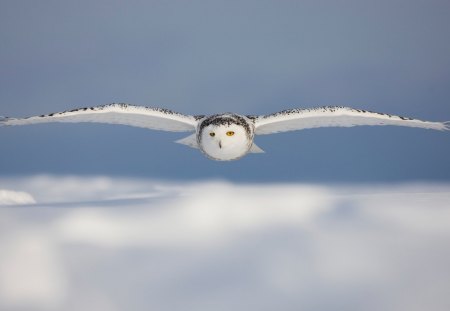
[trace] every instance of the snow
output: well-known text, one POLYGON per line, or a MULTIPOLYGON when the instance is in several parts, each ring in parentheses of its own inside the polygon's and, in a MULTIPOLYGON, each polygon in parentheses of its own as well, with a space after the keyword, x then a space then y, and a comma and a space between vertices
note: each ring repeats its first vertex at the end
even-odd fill
POLYGON ((0 189, 0 206, 3 205, 16 205, 27 204, 31 204, 35 203, 35 199, 29 194, 25 192, 9 191, 11 190, 0 189))
POLYGON ((36 202, 25 201, 19 206, 4 206, 0 208, 0 310, 282 310, 337 310, 341 309, 366 310, 447 310, 450 303, 450 267, 450 185, 422 183, 365 185, 239 184, 222 181, 170 182, 142 179, 67 176, 59 177, 42 175, 17 178, 0 178, 0 189, 8 189, 29 194, 36 202))

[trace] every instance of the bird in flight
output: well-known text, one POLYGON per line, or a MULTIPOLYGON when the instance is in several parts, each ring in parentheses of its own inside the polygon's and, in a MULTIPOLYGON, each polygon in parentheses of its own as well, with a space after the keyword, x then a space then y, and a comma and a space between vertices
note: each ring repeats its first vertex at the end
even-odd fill
POLYGON ((327 107, 286 110, 272 114, 259 116, 228 113, 209 115, 187 115, 161 108, 151 108, 120 103, 79 109, 25 118, 10 118, 0 117, 0 125, 12 126, 56 122, 66 122, 71 123, 86 122, 118 124, 157 130, 177 132, 195 132, 188 136, 175 142, 199 149, 210 159, 221 161, 237 160, 249 153, 261 153, 265 152, 254 143, 254 135, 263 135, 289 131, 323 127, 350 127, 360 125, 388 125, 412 127, 445 131, 450 130, 450 121, 444 122, 432 122, 344 107, 327 107))

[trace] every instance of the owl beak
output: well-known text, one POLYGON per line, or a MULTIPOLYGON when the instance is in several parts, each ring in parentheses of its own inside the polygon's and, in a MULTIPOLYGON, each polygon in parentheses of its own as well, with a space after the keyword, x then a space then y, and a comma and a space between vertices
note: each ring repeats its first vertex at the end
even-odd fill
POLYGON ((222 148, 222 145, 220 140, 219 143, 219 147, 222 148))

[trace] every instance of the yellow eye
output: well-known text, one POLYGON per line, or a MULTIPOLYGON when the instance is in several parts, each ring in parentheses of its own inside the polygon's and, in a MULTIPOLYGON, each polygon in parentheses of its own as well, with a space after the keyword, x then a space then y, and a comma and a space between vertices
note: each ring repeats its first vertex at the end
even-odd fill
POLYGON ((225 133, 227 134, 225 135, 229 136, 233 136, 235 134, 234 131, 229 131, 225 133))
POLYGON ((215 134, 214 132, 210 132, 209 134, 212 138, 213 136, 214 138, 215 134))

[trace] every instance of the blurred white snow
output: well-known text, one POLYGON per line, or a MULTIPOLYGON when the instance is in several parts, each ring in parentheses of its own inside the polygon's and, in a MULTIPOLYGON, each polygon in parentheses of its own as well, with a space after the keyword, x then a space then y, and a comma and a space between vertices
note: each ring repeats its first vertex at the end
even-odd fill
POLYGON ((125 178, 32 176, 19 178, 0 178, 0 188, 26 193, 35 200, 17 200, 0 208, 0 310, 305 310, 447 310, 450 305, 450 184, 415 184, 347 186, 292 184, 236 184, 220 181, 186 182, 166 182, 125 178))
POLYGON ((15 205, 28 204, 32 204, 36 202, 34 198, 29 194, 25 192, 21 192, 2 189, 0 189, 0 206, 3 205, 15 205))

